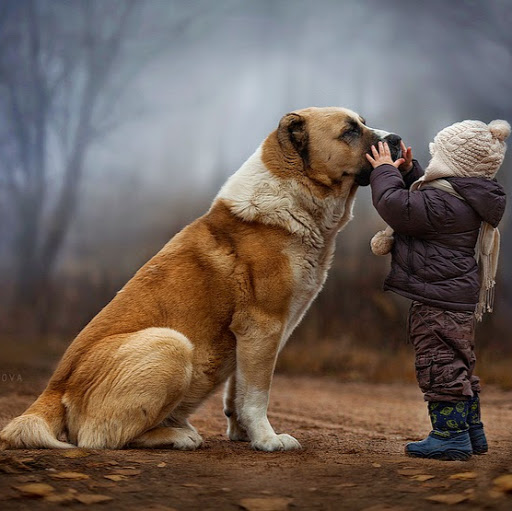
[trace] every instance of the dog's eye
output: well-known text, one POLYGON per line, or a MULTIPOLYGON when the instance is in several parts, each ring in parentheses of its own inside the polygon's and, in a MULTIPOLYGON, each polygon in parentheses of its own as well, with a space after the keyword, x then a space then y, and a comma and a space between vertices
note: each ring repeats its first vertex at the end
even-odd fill
POLYGON ((353 139, 358 137, 360 135, 361 131, 358 125, 352 125, 346 129, 339 135, 338 139, 344 141, 349 141, 353 139))

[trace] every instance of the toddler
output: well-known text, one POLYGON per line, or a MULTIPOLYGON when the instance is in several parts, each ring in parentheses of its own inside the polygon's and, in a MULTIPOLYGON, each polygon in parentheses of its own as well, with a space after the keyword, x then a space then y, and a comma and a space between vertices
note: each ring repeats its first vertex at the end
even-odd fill
POLYGON ((408 338, 415 348, 415 365, 417 380, 427 402, 432 430, 425 440, 406 444, 406 454, 417 457, 450 460, 461 460, 487 452, 488 448, 480 413, 479 378, 473 373, 475 364, 474 341, 475 319, 481 320, 483 312, 492 312, 494 285, 499 249, 499 234, 497 227, 504 213, 506 199, 504 190, 494 178, 503 161, 506 148, 505 141, 512 129, 506 121, 496 120, 488 124, 478 121, 468 120, 451 125, 437 134, 430 146, 431 160, 424 172, 412 156, 412 151, 402 143, 402 157, 394 162, 386 144, 379 143, 367 157, 374 169, 370 175, 373 205, 389 227, 375 235, 371 243, 372 251, 379 255, 392 254, 391 269, 383 288, 412 299, 408 320, 408 338))

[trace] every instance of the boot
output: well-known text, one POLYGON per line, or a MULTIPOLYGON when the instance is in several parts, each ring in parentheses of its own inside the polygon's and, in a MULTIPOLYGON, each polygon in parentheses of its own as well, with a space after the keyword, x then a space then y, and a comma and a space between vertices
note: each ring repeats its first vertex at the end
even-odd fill
POLYGON ((433 428, 428 437, 421 441, 407 444, 405 450, 406 454, 413 457, 428 458, 444 460, 466 460, 472 455, 472 448, 469 433, 469 427, 467 422, 469 409, 469 401, 460 401, 455 403, 447 402, 428 402, 428 408, 429 414, 433 428))
POLYGON ((487 440, 485 435, 483 423, 481 422, 480 403, 479 396, 476 392, 469 402, 469 413, 468 417, 469 433, 472 446, 473 454, 479 455, 488 452, 488 447, 487 440))

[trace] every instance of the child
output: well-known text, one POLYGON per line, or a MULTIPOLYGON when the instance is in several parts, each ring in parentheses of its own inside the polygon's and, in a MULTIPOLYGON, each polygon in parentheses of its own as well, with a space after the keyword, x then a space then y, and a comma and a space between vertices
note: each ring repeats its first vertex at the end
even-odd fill
POLYGON ((380 215, 391 227, 376 234, 372 240, 372 250, 379 255, 392 251, 391 269, 383 287, 413 300, 408 317, 408 336, 414 347, 416 358, 415 364, 417 380, 426 400, 433 430, 425 440, 407 444, 405 451, 410 456, 451 460, 462 460, 488 451, 487 443, 480 417, 479 380, 473 373, 475 364, 474 343, 475 316, 480 321, 483 312, 492 311, 493 290, 499 247, 499 233, 496 228, 503 215, 506 199, 504 190, 494 178, 503 161, 506 148, 505 140, 512 130, 506 121, 496 120, 487 125, 482 122, 469 120, 454 124, 440 131, 429 146, 432 158, 424 173, 412 156, 411 149, 402 144, 402 157, 393 162, 387 144, 379 143, 379 148, 372 147, 372 155, 366 155, 374 169, 370 176, 373 203, 380 215))

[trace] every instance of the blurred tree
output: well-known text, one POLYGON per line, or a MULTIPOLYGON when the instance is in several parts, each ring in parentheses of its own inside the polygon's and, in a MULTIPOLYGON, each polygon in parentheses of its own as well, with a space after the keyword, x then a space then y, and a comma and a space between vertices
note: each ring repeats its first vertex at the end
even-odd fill
POLYGON ((177 2, 153 4, 152 16, 146 19, 144 15, 148 2, 132 0, 91 0, 76 2, 57 0, 3 0, 0 6, 0 115, 4 122, 0 126, 0 191, 4 191, 16 221, 13 251, 17 260, 13 301, 15 310, 33 310, 43 303, 50 277, 78 203, 81 178, 84 171, 86 157, 91 145, 101 140, 121 123, 138 113, 120 102, 128 87, 151 61, 188 27, 203 4, 197 3, 192 6, 177 2), (163 16, 155 17, 155 8, 163 16))

